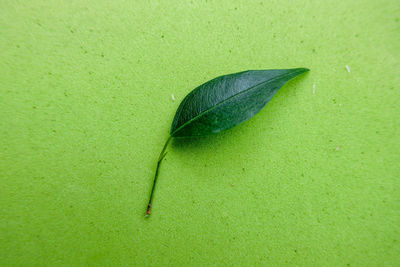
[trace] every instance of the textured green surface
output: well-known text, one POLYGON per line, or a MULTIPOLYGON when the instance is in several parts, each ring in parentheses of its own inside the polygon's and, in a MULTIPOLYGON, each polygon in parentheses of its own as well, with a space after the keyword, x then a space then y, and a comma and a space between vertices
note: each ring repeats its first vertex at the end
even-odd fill
POLYGON ((0 6, 0 266, 117 265, 155 266, 254 265, 397 265, 400 261, 400 196, 399 192, 400 156, 400 29, 398 1, 229 1, 64 1, 1 1, 0 6), (287 68, 309 66, 311 72, 282 88, 263 111, 248 122, 215 136, 173 142, 162 166, 154 200, 153 216, 147 220, 143 218, 157 157, 166 139, 175 110, 185 95, 194 87, 216 76, 251 69, 287 68), (177 101, 170 100, 173 92, 177 101))

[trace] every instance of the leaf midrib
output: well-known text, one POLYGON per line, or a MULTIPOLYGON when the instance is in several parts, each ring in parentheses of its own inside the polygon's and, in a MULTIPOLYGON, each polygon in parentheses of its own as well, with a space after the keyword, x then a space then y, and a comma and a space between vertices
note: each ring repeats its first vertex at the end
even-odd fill
POLYGON ((237 96, 245 93, 253 89, 258 86, 263 84, 267 84, 287 75, 294 74, 301 72, 305 72, 303 68, 301 70, 290 73, 283 74, 266 81, 257 84, 244 90, 237 93, 220 102, 206 110, 191 119, 182 125, 172 133, 171 132, 171 136, 174 136, 174 134, 182 129, 187 125, 196 120, 204 115, 209 112, 233 98, 237 96))

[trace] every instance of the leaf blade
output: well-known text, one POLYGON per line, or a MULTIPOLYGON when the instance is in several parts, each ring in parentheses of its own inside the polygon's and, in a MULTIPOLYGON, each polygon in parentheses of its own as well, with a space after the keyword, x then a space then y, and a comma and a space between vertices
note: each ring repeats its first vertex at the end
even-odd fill
POLYGON ((196 88, 183 99, 176 113, 172 124, 170 133, 172 137, 201 136, 216 133, 230 128, 249 119, 259 112, 285 83, 295 77, 310 70, 305 68, 298 68, 294 69, 274 70, 253 70, 220 76, 205 83, 196 88))

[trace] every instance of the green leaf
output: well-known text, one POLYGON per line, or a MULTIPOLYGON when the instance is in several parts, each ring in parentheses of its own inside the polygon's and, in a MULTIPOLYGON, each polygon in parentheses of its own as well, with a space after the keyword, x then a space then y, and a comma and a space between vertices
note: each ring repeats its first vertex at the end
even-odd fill
POLYGON ((306 68, 296 68, 294 69, 270 70, 252 70, 221 76, 211 80, 196 88, 184 98, 178 109, 174 118, 170 132, 172 137, 183 137, 207 135, 219 132, 230 128, 249 119, 259 112, 270 100, 281 87, 289 80, 310 70, 306 68))
POLYGON ((310 70, 306 68, 297 68, 295 69, 271 70, 252 70, 221 76, 207 82, 196 88, 184 98, 175 115, 170 132, 170 136, 166 142, 159 156, 146 212, 146 217, 151 214, 153 196, 161 162, 165 155, 168 144, 173 137, 180 137, 201 136, 216 133, 230 128, 251 118, 263 108, 283 85, 291 79, 310 70))

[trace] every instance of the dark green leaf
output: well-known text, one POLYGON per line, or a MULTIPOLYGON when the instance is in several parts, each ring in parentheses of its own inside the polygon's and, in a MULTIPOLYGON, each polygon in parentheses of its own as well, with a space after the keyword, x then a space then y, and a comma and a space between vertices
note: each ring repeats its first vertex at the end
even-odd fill
POLYGON ((272 70, 253 70, 221 76, 211 80, 196 88, 184 98, 175 115, 170 132, 171 136, 175 137, 198 136, 206 135, 216 133, 230 128, 251 118, 263 108, 283 85, 291 79, 310 70, 306 68, 296 68, 294 69, 272 70))

